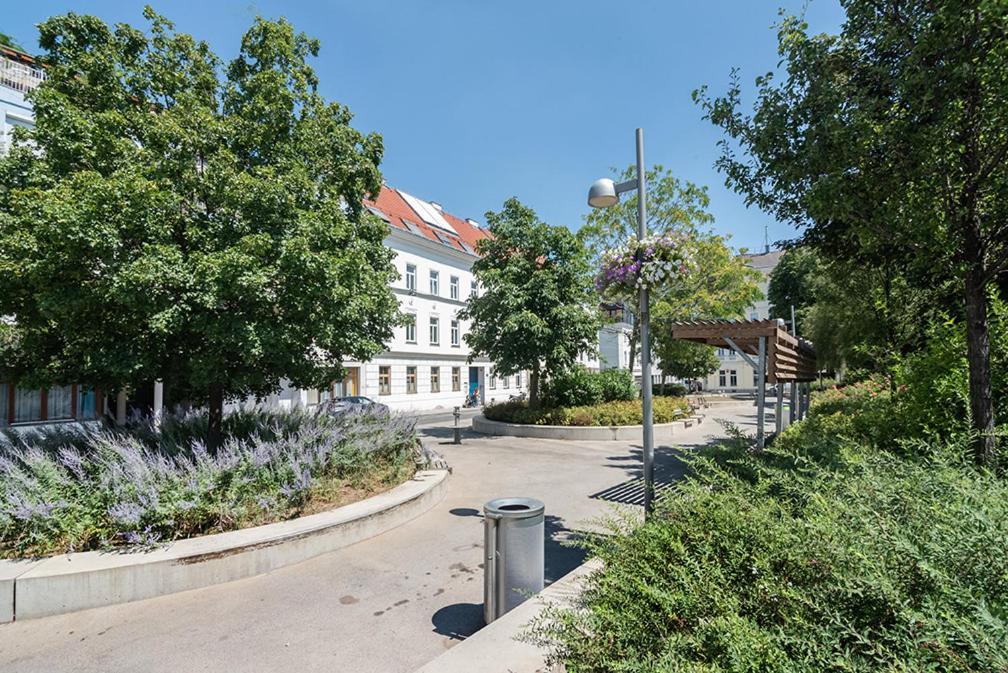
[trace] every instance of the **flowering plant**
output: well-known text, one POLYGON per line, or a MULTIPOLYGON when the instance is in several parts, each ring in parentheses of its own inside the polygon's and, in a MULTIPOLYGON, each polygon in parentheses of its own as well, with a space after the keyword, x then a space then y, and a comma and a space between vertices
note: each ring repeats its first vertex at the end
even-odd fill
POLYGON ((605 298, 620 301, 631 300, 642 287, 656 289, 675 285, 688 275, 692 265, 692 259, 684 236, 676 232, 667 232, 642 239, 632 238, 623 246, 606 252, 602 257, 600 270, 596 280, 596 287, 605 298))

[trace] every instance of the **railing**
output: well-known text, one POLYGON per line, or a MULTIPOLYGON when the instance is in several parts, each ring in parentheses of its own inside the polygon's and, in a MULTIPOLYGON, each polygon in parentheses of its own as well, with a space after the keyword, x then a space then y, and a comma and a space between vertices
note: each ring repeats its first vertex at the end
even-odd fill
POLYGON ((45 80, 45 72, 42 68, 19 62, 12 59, 0 56, 0 86, 4 86, 24 93, 32 90, 45 80))

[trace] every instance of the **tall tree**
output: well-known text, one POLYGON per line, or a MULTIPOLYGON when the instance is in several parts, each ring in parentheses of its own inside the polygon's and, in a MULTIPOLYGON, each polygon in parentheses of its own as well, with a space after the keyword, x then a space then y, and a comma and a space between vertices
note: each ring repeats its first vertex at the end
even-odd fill
POLYGON ((533 408, 539 405, 539 384, 543 374, 549 375, 570 368, 581 354, 592 353, 596 346, 599 321, 592 288, 592 271, 586 250, 581 241, 565 227, 549 225, 541 221, 533 210, 511 197, 499 212, 486 212, 491 237, 478 243, 479 258, 472 266, 480 291, 470 298, 459 317, 472 322, 465 338, 473 356, 486 356, 495 362, 498 375, 508 375, 529 370, 529 403, 533 408))
MULTIPOLYGON (((713 223, 713 216, 708 212, 709 198, 706 188, 675 177, 671 171, 658 163, 646 171, 648 187, 648 235, 677 232, 692 240, 696 240, 702 228, 713 223)), ((578 234, 585 243, 597 264, 606 251, 619 247, 638 234, 637 195, 633 192, 613 207, 591 210, 578 234)), ((635 363, 639 339, 639 327, 635 320, 630 340, 630 368, 635 363)), ((636 174, 636 167, 632 165, 621 171, 613 171, 613 178, 617 183, 632 179, 636 174)), ((638 310, 634 302, 628 302, 625 308, 634 313, 638 310)), ((652 300, 657 304, 661 297, 653 296, 652 300)))
POLYGON ((798 334, 804 334, 802 327, 806 311, 815 303, 815 287, 822 271, 822 265, 815 250, 808 246, 796 246, 786 250, 771 273, 768 285, 767 295, 770 317, 791 320, 793 308, 798 334))
POLYGON ((0 343, 0 377, 38 385, 80 380, 113 389, 162 378, 174 398, 210 403, 211 441, 218 439, 224 399, 274 392, 284 377, 301 386, 321 385, 340 376, 343 358, 367 359, 381 350, 398 318, 397 303, 388 286, 395 272, 385 245, 386 225, 364 211, 360 201, 380 189, 381 138, 353 130, 348 108, 321 99, 309 60, 320 46, 286 22, 257 19, 242 40, 239 55, 224 68, 206 44, 174 31, 172 24, 147 7, 148 34, 122 23, 111 28, 98 18, 71 14, 47 19, 39 28, 47 79, 31 96, 37 125, 0 164, 0 314, 15 317, 0 343))
POLYGON ((839 35, 809 35, 804 21, 786 16, 779 27, 779 53, 786 76, 779 83, 771 73, 757 78, 757 98, 753 115, 741 112, 741 90, 736 77, 724 97, 709 98, 703 89, 694 93, 710 119, 727 133, 719 165, 731 186, 746 195, 747 201, 805 229, 805 239, 830 255, 876 266, 882 260, 904 265, 939 267, 958 281, 966 319, 971 418, 976 435, 975 458, 981 464, 992 464, 996 455, 989 350, 987 289, 1008 266, 1008 30, 1008 5, 1000 0, 842 0, 847 18, 839 35))

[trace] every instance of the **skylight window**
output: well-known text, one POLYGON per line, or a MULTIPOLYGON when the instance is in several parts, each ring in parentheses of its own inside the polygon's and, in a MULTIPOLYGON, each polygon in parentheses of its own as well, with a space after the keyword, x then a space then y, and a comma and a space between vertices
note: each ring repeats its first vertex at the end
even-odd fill
POLYGON ((404 218, 403 221, 407 227, 410 232, 418 236, 426 238, 424 234, 417 224, 411 221, 404 218))
POLYGON ((459 242, 466 251, 475 256, 478 255, 476 251, 471 245, 464 241, 463 242, 460 238, 459 242))
POLYGON ((391 222, 390 218, 385 213, 380 210, 376 208, 371 206, 367 206, 367 209, 374 215, 378 217, 387 223, 391 222))
POLYGON ((437 237, 440 241, 443 244, 454 249, 458 249, 455 244, 458 240, 446 234, 439 230, 435 229, 434 232, 437 237))

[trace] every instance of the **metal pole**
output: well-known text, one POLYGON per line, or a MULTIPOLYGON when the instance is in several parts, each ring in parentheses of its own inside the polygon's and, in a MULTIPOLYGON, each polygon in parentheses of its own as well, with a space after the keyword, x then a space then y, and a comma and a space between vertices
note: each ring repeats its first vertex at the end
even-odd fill
POLYGON ((758 349, 757 394, 757 446, 761 451, 765 446, 765 404, 766 382, 766 336, 760 336, 758 349))
POLYGON ((783 384, 778 381, 776 387, 775 419, 775 430, 778 435, 782 432, 783 426, 783 384))
POLYGON ((791 425, 797 420, 797 383, 793 380, 790 384, 789 418, 788 424, 791 425))
MULTIPOLYGON (((654 506, 654 459, 652 389, 650 353, 649 314, 649 298, 648 288, 642 284, 639 294, 640 335, 641 345, 642 380, 643 440, 643 466, 645 486, 644 499, 645 518, 651 517, 654 506)), ((647 235, 646 186, 646 174, 644 160, 643 129, 636 128, 636 160, 638 203, 638 240, 643 240, 647 235)))

